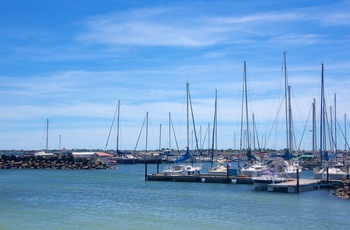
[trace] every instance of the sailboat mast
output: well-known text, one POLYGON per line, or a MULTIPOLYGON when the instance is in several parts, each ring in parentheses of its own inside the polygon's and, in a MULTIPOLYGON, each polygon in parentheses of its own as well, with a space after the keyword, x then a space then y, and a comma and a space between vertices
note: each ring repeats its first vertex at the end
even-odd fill
POLYGON ((322 62, 321 82, 321 99, 320 122, 320 164, 322 167, 322 163, 323 145, 323 141, 324 135, 323 131, 324 121, 324 65, 322 62))
POLYGON ((245 101, 245 106, 246 118, 246 122, 247 138, 247 146, 249 150, 251 146, 250 145, 250 136, 248 120, 248 115, 249 117, 248 110, 248 106, 247 89, 246 72, 246 62, 244 62, 244 85, 245 101))
POLYGON ((147 153, 148 147, 148 111, 146 114, 146 148, 145 152, 147 153))
POLYGON ((337 153, 337 125, 336 110, 336 94, 334 94, 334 137, 335 141, 334 139, 335 143, 335 153, 337 153))
POLYGON ((120 122, 119 124, 120 112, 120 100, 118 100, 118 109, 117 124, 117 129, 116 144, 116 150, 118 154, 119 140, 119 126, 120 122))
POLYGON ((61 150, 61 133, 59 136, 59 146, 58 150, 61 150))
POLYGON ((313 118, 312 125, 313 123, 312 128, 312 148, 314 154, 315 152, 317 147, 315 146, 317 146, 316 139, 316 106, 315 97, 313 100, 312 108, 313 118))
POLYGON ((47 119, 47 123, 46 128, 47 129, 46 132, 46 150, 48 150, 48 138, 49 124, 49 119, 47 119))
POLYGON ((171 114, 169 111, 169 151, 171 151, 171 114))
MULTIPOLYGON (((212 144, 212 149, 211 153, 212 151, 211 158, 211 168, 213 164, 214 152, 215 147, 214 146, 215 139, 218 139, 214 137, 216 137, 216 129, 217 113, 217 88, 215 91, 215 105, 214 120, 213 127, 212 144)), ((217 148, 217 145, 216 146, 217 148)))
POLYGON ((190 138, 189 129, 189 84, 187 81, 186 86, 187 100, 186 98, 187 106, 187 116, 186 114, 187 118, 187 144, 186 148, 189 149, 189 136, 190 138))
POLYGON ((288 79, 287 74, 286 57, 286 51, 282 54, 284 54, 284 69, 285 87, 285 107, 286 125, 286 145, 289 150, 290 147, 289 128, 289 121, 288 104, 288 79))
POLYGON ((161 138, 162 134, 161 136, 162 132, 162 124, 160 124, 160 128, 159 141, 159 150, 161 150, 161 138))
POLYGON ((289 116, 288 123, 288 130, 289 144, 288 149, 291 150, 292 150, 292 121, 291 117, 292 112, 291 107, 291 99, 290 92, 291 86, 288 86, 288 118, 289 116))
POLYGON ((344 118, 345 130, 345 136, 344 134, 345 138, 344 136, 345 142, 345 146, 344 147, 346 154, 347 152, 347 119, 346 114, 344 114, 344 118))

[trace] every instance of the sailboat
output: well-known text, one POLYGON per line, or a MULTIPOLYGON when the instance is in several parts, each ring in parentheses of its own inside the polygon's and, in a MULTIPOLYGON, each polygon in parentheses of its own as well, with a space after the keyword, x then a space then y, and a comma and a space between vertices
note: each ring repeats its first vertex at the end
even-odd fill
POLYGON ((190 164, 189 165, 189 161, 193 159, 193 157, 189 149, 189 84, 187 81, 186 85, 187 99, 186 98, 187 104, 187 140, 186 153, 175 160, 176 165, 165 167, 162 172, 165 175, 193 175, 200 174, 200 170, 202 169, 202 165, 200 164, 192 165, 194 164, 190 164), (184 162, 187 161, 188 163, 186 164, 181 163, 184 162), (181 164, 176 164, 179 163, 181 164))
POLYGON ((48 149, 48 140, 49 124, 49 119, 47 119, 46 124, 46 132, 45 130, 46 136, 46 148, 45 150, 41 150, 34 153, 35 156, 53 156, 53 154, 51 153, 47 153, 48 149))
POLYGON ((211 151, 212 155, 211 160, 211 166, 208 170, 208 174, 223 175, 227 175, 227 165, 225 168, 224 164, 226 161, 226 159, 219 159, 217 154, 216 153, 215 158, 216 166, 214 167, 213 168, 214 154, 215 149, 217 149, 217 147, 216 145, 214 149, 214 143, 216 143, 217 139, 217 96, 217 89, 215 92, 215 103, 214 122, 213 128, 212 143, 212 147, 211 151))
POLYGON ((116 139, 116 149, 115 154, 116 156, 111 159, 108 159, 108 164, 133 164, 137 163, 138 159, 137 159, 133 156, 131 154, 127 154, 120 151, 119 148, 119 143, 120 119, 120 108, 121 104, 119 99, 118 102, 114 115, 110 129, 108 137, 106 142, 105 149, 107 148, 110 136, 114 123, 116 117, 117 115, 117 120, 116 139))
POLYGON ((322 63, 321 86, 321 104, 320 127, 320 165, 322 166, 322 162, 323 158, 326 161, 324 166, 319 168, 321 167, 314 168, 313 172, 314 176, 315 179, 330 180, 342 180, 346 179, 347 175, 347 173, 339 168, 329 165, 329 159, 336 155, 335 154, 329 155, 327 151, 326 150, 326 131, 325 133, 326 128, 326 124, 325 120, 326 114, 325 106, 324 91, 324 64, 322 63))
MULTIPOLYGON (((252 179, 253 183, 255 187, 255 190, 267 190, 268 184, 272 184, 284 182, 288 181, 289 176, 287 175, 287 171, 290 170, 290 164, 285 160, 287 159, 280 158, 276 158, 276 159, 269 163, 269 164, 265 169, 261 171, 261 175, 259 176, 253 176, 252 179)), ((286 113, 287 135, 287 146, 289 146, 288 143, 291 143, 290 139, 289 132, 291 129, 291 124, 290 120, 288 123, 288 118, 291 118, 290 105, 291 104, 287 105, 287 95, 285 91, 286 107, 286 113)), ((285 54, 284 52, 285 74, 285 85, 287 90, 287 84, 288 86, 286 75, 286 67, 285 54)), ((288 155, 291 160, 291 153, 290 155, 289 150, 287 147, 285 155, 288 155)), ((290 89, 289 86, 288 89, 290 89)))
POLYGON ((253 176, 260 176, 262 170, 266 169, 266 165, 263 164, 259 162, 254 163, 253 165, 253 161, 257 161, 257 160, 251 151, 250 141, 249 134, 248 110, 248 101, 247 88, 246 67, 246 62, 244 62, 244 69, 243 82, 242 103, 241 125, 241 139, 240 148, 242 152, 243 146, 242 141, 243 137, 244 113, 245 115, 246 133, 247 147, 246 152, 246 156, 248 160, 248 164, 247 164, 242 168, 240 170, 241 175, 246 176, 252 177, 253 176))
POLYGON ((288 82, 287 72, 286 57, 286 52, 284 52, 284 64, 285 86, 285 100, 286 130, 286 134, 287 148, 285 149, 285 153, 283 158, 284 172, 282 172, 286 174, 290 177, 295 178, 298 176, 297 174, 302 172, 302 167, 299 166, 299 163, 292 160, 293 155, 291 153, 293 144, 292 123, 292 115, 291 102, 290 89, 291 87, 288 82))

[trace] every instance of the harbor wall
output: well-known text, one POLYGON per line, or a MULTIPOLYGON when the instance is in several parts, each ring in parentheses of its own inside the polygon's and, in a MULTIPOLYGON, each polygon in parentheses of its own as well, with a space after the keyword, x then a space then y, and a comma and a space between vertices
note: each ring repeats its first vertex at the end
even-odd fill
POLYGON ((69 154, 60 154, 48 156, 44 156, 26 155, 22 156, 10 155, 0 155, 0 169, 107 169, 109 166, 104 163, 98 158, 94 156, 90 158, 75 158, 72 154, 68 153, 69 154))

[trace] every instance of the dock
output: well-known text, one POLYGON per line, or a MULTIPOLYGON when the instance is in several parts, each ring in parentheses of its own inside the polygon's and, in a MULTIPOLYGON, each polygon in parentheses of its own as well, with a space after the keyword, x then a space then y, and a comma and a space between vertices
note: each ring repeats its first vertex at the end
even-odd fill
POLYGON ((268 191, 271 192, 293 193, 308 191, 316 189, 320 186, 320 182, 319 180, 311 179, 299 179, 299 191, 297 191, 297 180, 293 180, 285 182, 274 184, 269 184, 268 187, 268 191))
POLYGON ((165 175, 161 173, 157 173, 159 174, 147 174, 145 180, 148 181, 163 181, 184 182, 195 182, 208 183, 212 183, 243 184, 253 184, 251 177, 232 176, 220 175, 205 174, 189 175, 165 175))
MULTIPOLYGON (((252 178, 247 176, 241 175, 237 175, 237 171, 236 169, 228 171, 227 175, 213 174, 197 174, 189 175, 169 174, 159 173, 159 165, 157 165, 157 173, 147 174, 147 164, 145 164, 145 181, 153 181, 176 182, 186 182, 209 183, 214 183, 237 184, 253 184, 252 178)), ((339 187, 345 181, 333 180, 327 180, 305 179, 299 179, 299 183, 297 186, 297 179, 293 179, 286 182, 271 184, 267 184, 267 191, 271 192, 288 193, 297 193, 301 192, 314 190, 318 189, 333 188, 339 187)))

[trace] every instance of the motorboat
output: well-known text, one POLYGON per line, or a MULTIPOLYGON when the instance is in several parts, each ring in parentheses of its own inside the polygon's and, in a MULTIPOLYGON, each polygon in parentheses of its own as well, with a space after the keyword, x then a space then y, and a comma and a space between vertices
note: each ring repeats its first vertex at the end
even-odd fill
POLYGON ((297 177, 297 172, 298 170, 300 174, 302 171, 302 169, 297 162, 293 161, 288 161, 281 158, 277 159, 276 159, 270 163, 270 167, 272 167, 277 174, 278 175, 283 176, 287 175, 288 177, 295 178, 297 177))
POLYGON ((278 183, 287 182, 289 179, 286 177, 281 176, 275 173, 272 167, 271 169, 264 170, 261 175, 256 177, 252 177, 252 181, 256 190, 267 190, 269 184, 274 184, 278 183))
POLYGON ((261 175, 262 171, 266 170, 268 167, 267 165, 260 162, 257 163, 252 165, 246 166, 241 169, 241 174, 245 175, 249 177, 256 177, 261 175))
POLYGON ((200 174, 200 170, 202 169, 202 165, 198 165, 194 166, 189 164, 175 164, 177 165, 169 166, 165 167, 162 172, 165 175, 184 175, 182 176, 189 175, 196 175, 200 174))
POLYGON ((320 169, 321 168, 314 168, 313 172, 314 174, 314 178, 316 179, 323 180, 327 180, 327 174, 328 174, 328 179, 331 180, 343 180, 347 178, 347 172, 338 167, 335 167, 331 166, 331 167, 324 167, 320 169), (327 168, 328 168, 328 173, 327 172, 327 168))
POLYGON ((165 175, 180 175, 184 176, 189 175, 195 175, 200 174, 200 169, 201 171, 202 167, 201 165, 197 166, 193 166, 188 164, 175 164, 177 165, 169 166, 165 167, 163 171, 161 172, 165 175))

